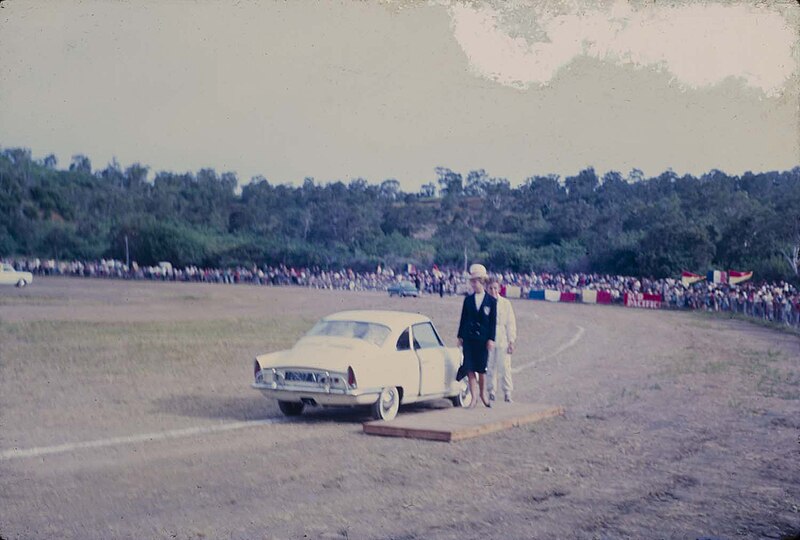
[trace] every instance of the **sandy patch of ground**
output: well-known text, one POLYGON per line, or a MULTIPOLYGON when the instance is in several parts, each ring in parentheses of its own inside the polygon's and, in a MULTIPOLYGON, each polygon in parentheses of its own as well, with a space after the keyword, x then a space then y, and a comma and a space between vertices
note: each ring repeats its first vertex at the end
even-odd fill
MULTIPOLYGON (((531 365, 515 375, 515 399, 565 406, 566 417, 453 444, 365 436, 361 432, 362 413, 345 411, 316 410, 296 421, 163 441, 141 442, 0 462, 0 535, 6 538, 694 538, 778 538, 800 530, 800 338, 749 324, 693 314, 515 301, 520 333, 515 365, 531 365)), ((0 450, 31 448, 281 416, 276 406, 249 388, 254 354, 288 346, 322 315, 342 309, 379 308, 419 311, 431 316, 451 345, 461 302, 458 298, 390 299, 381 294, 241 286, 133 282, 42 278, 27 289, 0 289, 0 450)), ((400 410, 413 415, 418 407, 400 410)))

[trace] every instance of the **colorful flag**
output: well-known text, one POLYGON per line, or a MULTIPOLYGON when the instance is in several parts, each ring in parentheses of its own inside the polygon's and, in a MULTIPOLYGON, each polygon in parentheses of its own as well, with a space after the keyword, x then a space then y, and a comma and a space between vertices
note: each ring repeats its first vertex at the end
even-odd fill
POLYGON ((681 277, 681 281, 685 288, 692 284, 705 279, 703 276, 686 271, 683 271, 681 277))
POLYGON ((707 277, 708 281, 716 284, 719 283, 728 283, 728 278, 727 273, 723 271, 709 271, 707 277))
POLYGON ((729 284, 737 284, 751 279, 753 275, 753 271, 745 272, 740 272, 732 270, 728 272, 729 280, 729 284))

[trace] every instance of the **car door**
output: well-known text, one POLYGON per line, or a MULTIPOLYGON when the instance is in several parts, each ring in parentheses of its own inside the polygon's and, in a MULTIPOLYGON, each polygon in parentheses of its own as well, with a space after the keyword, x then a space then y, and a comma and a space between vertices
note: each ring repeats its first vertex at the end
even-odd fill
POLYGON ((446 351, 441 340, 430 322, 416 324, 412 326, 412 331, 414 351, 418 357, 420 369, 420 395, 438 394, 448 390, 450 386, 447 374, 447 362, 446 351))
POLYGON ((14 270, 10 265, 3 263, 0 269, 0 284, 16 284, 17 280, 15 279, 14 270))
POLYGON ((420 378, 419 361, 417 356, 411 345, 411 333, 409 327, 404 330, 397 339, 395 346, 396 351, 392 357, 390 369, 392 373, 392 385, 402 387, 405 394, 412 396, 416 396, 420 387, 420 378))

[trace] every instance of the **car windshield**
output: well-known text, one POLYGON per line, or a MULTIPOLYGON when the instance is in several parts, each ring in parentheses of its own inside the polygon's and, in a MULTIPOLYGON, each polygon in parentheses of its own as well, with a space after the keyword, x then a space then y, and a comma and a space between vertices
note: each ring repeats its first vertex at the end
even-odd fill
POLYGON ((389 328, 383 325, 358 321, 336 321, 322 320, 315 325, 305 336, 326 336, 352 338, 364 340, 377 346, 381 346, 390 332, 389 328))

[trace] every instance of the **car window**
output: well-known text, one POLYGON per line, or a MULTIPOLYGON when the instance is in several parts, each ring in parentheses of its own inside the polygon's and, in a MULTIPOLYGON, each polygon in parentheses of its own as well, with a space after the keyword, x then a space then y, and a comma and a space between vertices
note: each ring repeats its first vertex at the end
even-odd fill
POLYGON ((407 328, 399 337, 397 341, 396 347, 397 351, 410 350, 410 342, 409 329, 407 328))
POLYGON ((378 324, 359 321, 331 321, 321 320, 305 335, 310 336, 322 336, 341 337, 358 339, 366 341, 378 346, 381 346, 391 331, 388 327, 378 324))
POLYGON ((422 349, 439 347, 443 346, 431 323, 421 323, 413 326, 414 343, 414 347, 422 349))

